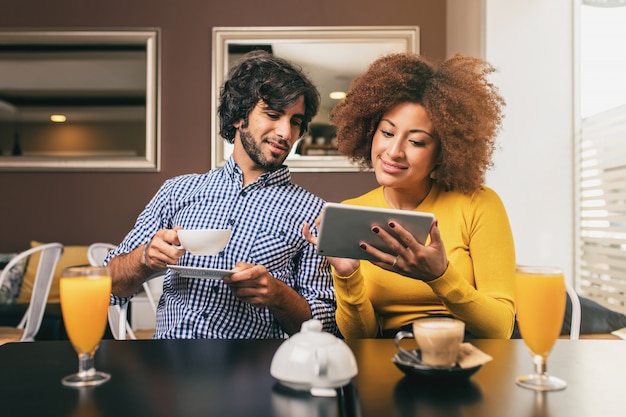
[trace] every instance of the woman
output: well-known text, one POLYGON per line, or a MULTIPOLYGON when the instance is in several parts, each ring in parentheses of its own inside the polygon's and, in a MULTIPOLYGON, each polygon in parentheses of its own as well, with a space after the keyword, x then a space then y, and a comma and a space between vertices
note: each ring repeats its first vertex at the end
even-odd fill
MULTIPOLYGON (((397 234, 396 238, 375 225, 371 231, 389 244, 394 253, 384 253, 362 242, 361 249, 376 257, 377 261, 330 258, 338 304, 336 318, 340 330, 345 338, 390 336, 419 318, 432 315, 452 316, 465 322, 469 337, 492 338, 510 338, 514 323, 514 289, 515 255, 513 238, 506 211, 498 195, 483 184, 486 170, 491 166, 496 136, 501 125, 503 101, 496 88, 486 78, 495 70, 482 59, 456 55, 437 66, 414 54, 393 54, 376 60, 365 73, 354 81, 346 98, 333 111, 339 150, 364 167, 373 168, 379 187, 359 197, 343 201, 347 204, 432 212, 436 219, 431 229, 429 241, 423 246, 398 223, 388 224, 397 234)), ((316 239, 305 224, 304 234, 315 245, 316 239)))

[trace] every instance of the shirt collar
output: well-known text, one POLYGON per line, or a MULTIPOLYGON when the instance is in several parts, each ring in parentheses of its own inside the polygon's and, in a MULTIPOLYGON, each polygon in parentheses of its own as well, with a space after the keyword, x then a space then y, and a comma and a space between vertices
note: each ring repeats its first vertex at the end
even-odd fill
MULTIPOLYGON (((268 186, 283 185, 291 183, 291 177, 289 169, 287 165, 283 165, 275 171, 272 171, 261 174, 255 183, 261 186, 268 186)), ((224 170, 228 177, 234 181, 238 181, 239 183, 243 183, 243 172, 239 166, 231 155, 224 165, 224 170)))

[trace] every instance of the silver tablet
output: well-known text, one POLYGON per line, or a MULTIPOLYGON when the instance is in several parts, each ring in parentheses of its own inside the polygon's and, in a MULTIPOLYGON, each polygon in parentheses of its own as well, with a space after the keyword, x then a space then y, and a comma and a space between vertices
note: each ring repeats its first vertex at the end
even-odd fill
POLYGON ((390 209, 386 209, 335 203, 326 203, 318 236, 317 253, 324 256, 328 256, 348 258, 373 260, 374 259, 359 247, 360 243, 365 242, 382 251, 395 255, 377 235, 371 231, 372 226, 377 225, 394 235, 393 229, 389 228, 388 223, 393 220, 408 230, 421 243, 425 243, 435 216, 432 213, 390 209))

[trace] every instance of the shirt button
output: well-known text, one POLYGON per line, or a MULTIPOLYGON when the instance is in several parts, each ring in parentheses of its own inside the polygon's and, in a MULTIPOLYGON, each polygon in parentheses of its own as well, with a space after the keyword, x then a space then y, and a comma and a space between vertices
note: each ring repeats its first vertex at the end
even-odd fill
POLYGON ((205 312, 201 314, 204 319, 208 319, 209 315, 209 313, 207 312, 205 312))
POLYGON ((212 289, 214 293, 217 293, 219 291, 219 287, 217 286, 213 286, 213 287, 212 289))
POLYGON ((224 257, 224 251, 221 251, 217 254, 221 257, 224 257))
POLYGON ((241 191, 241 196, 244 197, 247 195, 247 192, 243 191, 242 193, 241 191))
POLYGON ((234 225, 235 223, 235 219, 231 219, 227 222, 231 225, 234 225))

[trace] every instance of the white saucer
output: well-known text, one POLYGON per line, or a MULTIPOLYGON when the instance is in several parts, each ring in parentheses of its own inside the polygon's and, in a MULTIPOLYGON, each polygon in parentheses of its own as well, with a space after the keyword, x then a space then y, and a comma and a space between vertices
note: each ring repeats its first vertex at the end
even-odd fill
POLYGON ((167 265, 168 268, 173 270, 177 272, 182 277, 189 278, 212 279, 217 280, 221 279, 225 276, 231 274, 236 271, 231 270, 204 268, 194 267, 175 265, 167 265))

